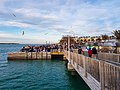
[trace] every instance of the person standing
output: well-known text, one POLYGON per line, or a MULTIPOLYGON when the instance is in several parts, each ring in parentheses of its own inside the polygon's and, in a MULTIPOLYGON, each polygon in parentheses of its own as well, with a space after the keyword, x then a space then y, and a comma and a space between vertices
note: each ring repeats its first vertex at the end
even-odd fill
POLYGON ((88 50, 88 56, 91 57, 92 57, 92 51, 90 47, 88 50))
POLYGON ((78 50, 78 54, 81 54, 82 52, 82 50, 81 45, 78 50))
POLYGON ((94 46, 92 49, 92 58, 96 58, 97 56, 97 50, 94 46))

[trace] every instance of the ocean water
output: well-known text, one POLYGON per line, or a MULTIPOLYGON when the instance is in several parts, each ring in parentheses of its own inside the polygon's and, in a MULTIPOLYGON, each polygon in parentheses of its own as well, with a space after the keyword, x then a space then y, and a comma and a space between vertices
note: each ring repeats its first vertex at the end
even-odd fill
POLYGON ((80 77, 77 73, 75 76, 72 76, 70 72, 69 73, 66 67, 66 63, 65 61, 55 60, 26 60, 8 61, 7 58, 7 53, 10 52, 15 52, 20 50, 24 45, 20 44, 11 44, 13 45, 7 44, 0 44, 0 90, 90 90, 88 86, 85 83, 80 77))

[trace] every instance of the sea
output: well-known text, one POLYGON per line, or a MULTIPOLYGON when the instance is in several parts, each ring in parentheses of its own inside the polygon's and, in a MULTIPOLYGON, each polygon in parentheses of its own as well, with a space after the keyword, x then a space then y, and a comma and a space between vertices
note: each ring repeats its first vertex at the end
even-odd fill
POLYGON ((8 61, 7 58, 7 54, 11 52, 16 52, 20 51, 20 49, 26 44, 0 44, 0 90, 90 90, 90 89, 78 74, 76 72, 75 76, 72 76, 70 72, 67 70, 66 63, 65 61, 57 60, 14 60, 8 61))

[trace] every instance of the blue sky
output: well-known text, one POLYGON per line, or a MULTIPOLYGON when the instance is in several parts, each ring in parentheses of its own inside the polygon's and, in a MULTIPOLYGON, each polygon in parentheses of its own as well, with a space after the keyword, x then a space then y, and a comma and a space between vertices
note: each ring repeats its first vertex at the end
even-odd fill
POLYGON ((63 34, 64 35, 71 35, 75 34, 77 36, 95 36, 99 35, 104 34, 112 35, 112 31, 116 29, 120 29, 120 1, 118 0, 0 0, 0 42, 7 42, 28 43, 43 43, 48 42, 55 43, 59 41, 63 34), (22 33, 24 30, 25 34, 23 36, 22 33))

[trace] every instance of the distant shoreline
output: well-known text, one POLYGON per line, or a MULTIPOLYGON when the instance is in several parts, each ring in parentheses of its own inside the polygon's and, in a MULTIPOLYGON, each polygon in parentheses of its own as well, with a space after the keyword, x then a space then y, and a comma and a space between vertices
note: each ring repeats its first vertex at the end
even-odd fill
POLYGON ((1 44, 20 44, 18 43, 0 43, 1 44))

